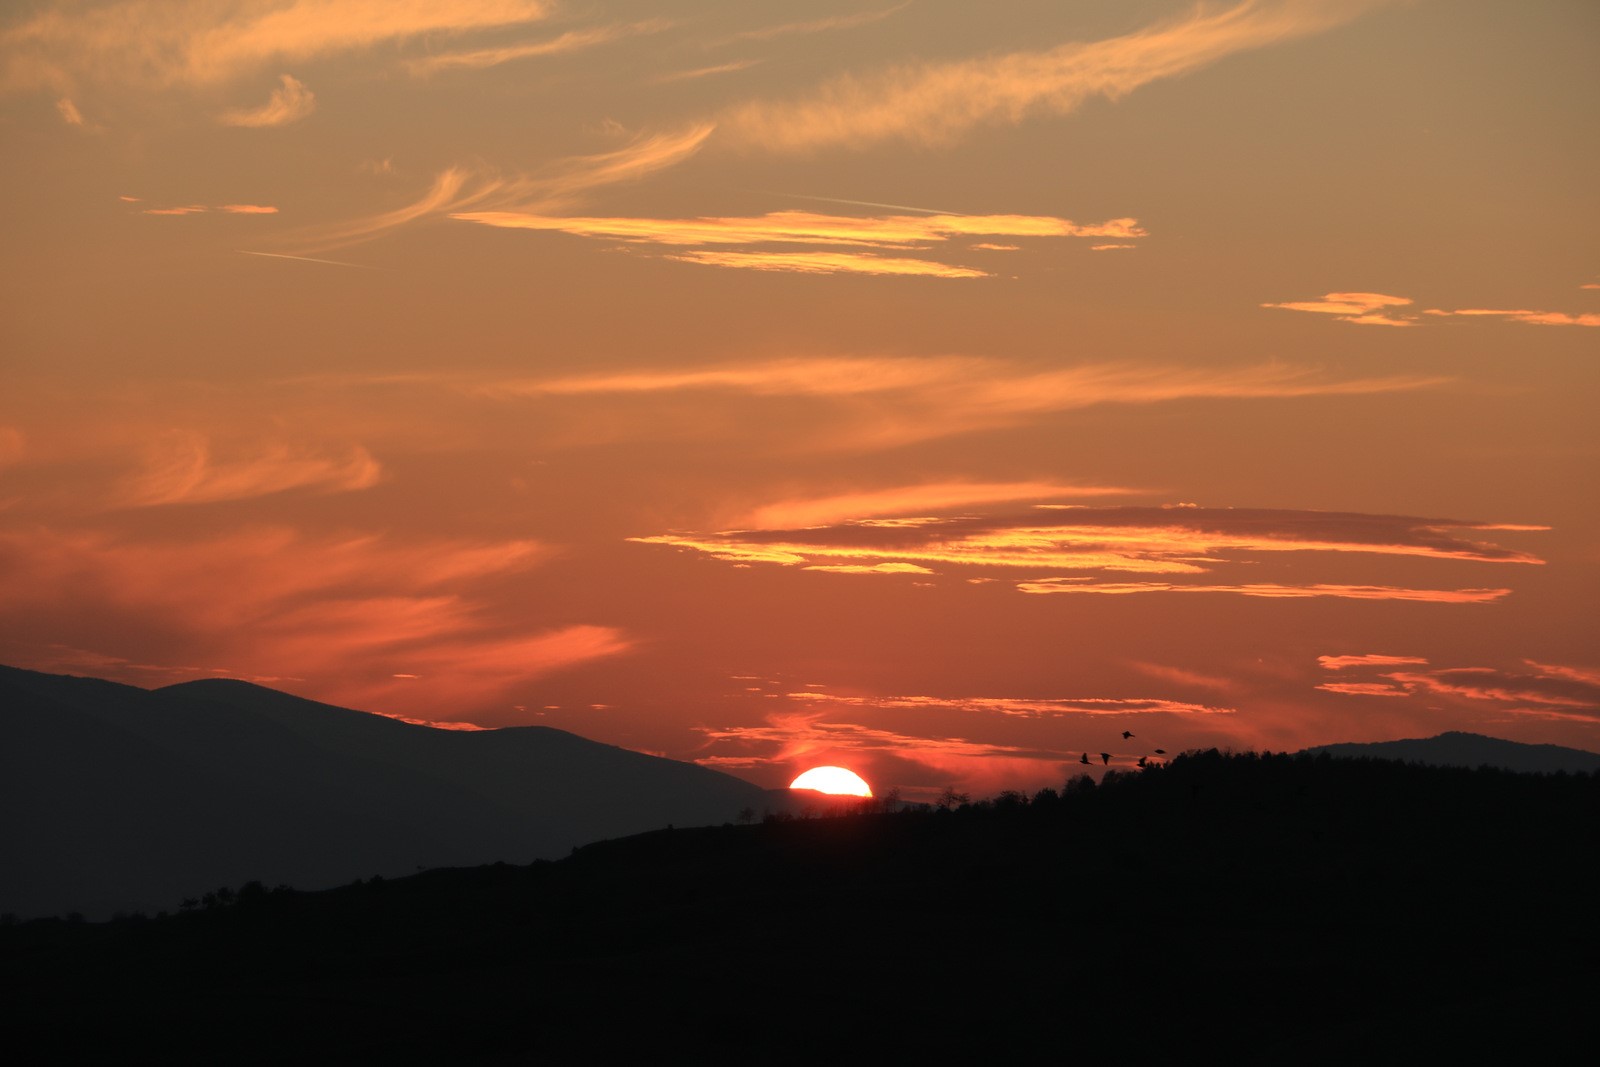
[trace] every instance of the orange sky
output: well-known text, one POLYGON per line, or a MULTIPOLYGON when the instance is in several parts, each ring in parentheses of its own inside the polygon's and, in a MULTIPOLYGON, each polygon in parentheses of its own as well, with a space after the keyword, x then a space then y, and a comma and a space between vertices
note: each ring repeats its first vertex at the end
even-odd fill
POLYGON ((1057 784, 1086 750, 1126 764, 1157 746, 1295 747, 1466 730, 1600 750, 1600 411, 1600 216, 1593 193, 1600 9, 1589 0, 1318 0, 808 4, 336 0, 17 2, 0 14, 0 361, 0 663, 156 685, 217 673, 421 721, 550 725, 782 786, 807 765, 840 764, 909 795, 1057 784))

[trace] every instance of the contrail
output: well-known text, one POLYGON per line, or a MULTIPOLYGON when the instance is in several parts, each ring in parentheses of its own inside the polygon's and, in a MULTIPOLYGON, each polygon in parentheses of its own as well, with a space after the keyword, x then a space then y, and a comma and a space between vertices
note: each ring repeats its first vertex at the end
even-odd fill
POLYGON ((367 265, 286 254, 244 250, 236 250, 241 254, 293 260, 361 269, 376 270, 390 270, 393 268, 378 267, 367 265))
POLYGON ((967 213, 924 208, 904 205, 817 196, 780 192, 775 192, 770 195, 775 195, 823 202, 894 209, 933 215, 965 216, 967 213))

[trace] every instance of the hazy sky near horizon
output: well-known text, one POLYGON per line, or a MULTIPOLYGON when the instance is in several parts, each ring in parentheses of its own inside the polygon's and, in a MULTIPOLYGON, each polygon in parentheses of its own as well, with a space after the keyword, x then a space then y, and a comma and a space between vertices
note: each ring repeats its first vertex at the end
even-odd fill
POLYGON ((1600 136, 1600 7, 1588 0, 1341 0, 813 3, 320 0, 15 2, 0 15, 0 372, 0 663, 155 686, 218 673, 418 721, 552 726, 779 785, 816 763, 849 765, 881 790, 1038 788, 1105 750, 1122 767, 1155 747, 1296 747, 1464 730, 1600 750, 1600 136))

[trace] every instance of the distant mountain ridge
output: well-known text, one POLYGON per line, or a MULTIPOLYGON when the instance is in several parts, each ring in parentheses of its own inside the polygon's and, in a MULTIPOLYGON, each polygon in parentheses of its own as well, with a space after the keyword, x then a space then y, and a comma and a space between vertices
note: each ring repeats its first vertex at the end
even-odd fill
POLYGON ((588 842, 662 828, 727 822, 771 804, 764 789, 718 771, 594 742, 554 728, 531 726, 476 732, 440 730, 312 701, 246 682, 210 678, 151 691, 97 679, 45 674, 0 666, 0 911, 26 916, 77 911, 94 918, 120 911, 173 909, 186 896, 250 881, 313 888, 437 867, 556 858, 588 842))
POLYGON ((1473 768, 1488 766, 1521 773, 1592 772, 1600 770, 1600 754, 1551 744, 1527 744, 1466 732, 1450 731, 1425 739, 1409 739, 1370 743, 1344 743, 1319 746, 1303 750, 1313 755, 1325 753, 1337 757, 1386 759, 1436 766, 1473 768))

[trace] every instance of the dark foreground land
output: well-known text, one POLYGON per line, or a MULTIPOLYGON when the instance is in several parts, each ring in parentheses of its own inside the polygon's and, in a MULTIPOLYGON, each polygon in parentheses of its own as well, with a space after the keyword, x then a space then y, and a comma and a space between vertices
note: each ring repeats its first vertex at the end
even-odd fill
POLYGON ((655 833, 593 845, 560 862, 444 870, 317 893, 250 889, 172 916, 94 924, 50 919, 0 928, 0 985, 9 1048, 37 1047, 41 1061, 283 1062, 287 1061, 602 1062, 622 1056, 714 1062, 1072 1060, 1087 1056, 1239 1063, 1393 1062, 1448 1050, 1524 1062, 1591 1045, 1600 981, 1595 868, 1600 849, 1600 777, 1438 769, 1375 761, 1201 753, 1159 769, 955 810, 871 814, 655 833))

